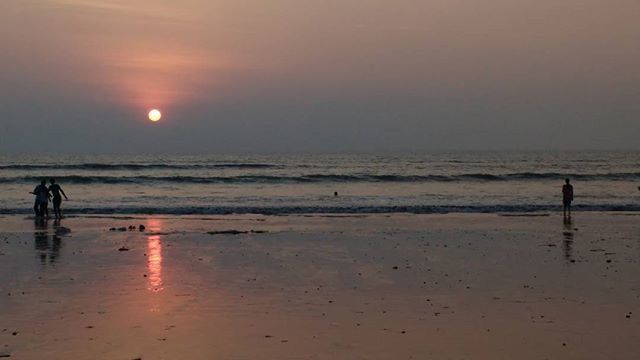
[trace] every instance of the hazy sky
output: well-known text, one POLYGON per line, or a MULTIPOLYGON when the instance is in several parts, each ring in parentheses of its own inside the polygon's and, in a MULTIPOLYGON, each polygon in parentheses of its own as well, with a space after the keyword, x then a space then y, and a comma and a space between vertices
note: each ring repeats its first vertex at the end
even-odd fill
POLYGON ((0 0, 0 152, 164 152, 171 153, 256 152, 417 151, 437 149, 570 149, 640 148, 640 4, 639 0, 96 0, 0 0), (160 123, 148 121, 146 113, 156 107, 164 113, 160 123))

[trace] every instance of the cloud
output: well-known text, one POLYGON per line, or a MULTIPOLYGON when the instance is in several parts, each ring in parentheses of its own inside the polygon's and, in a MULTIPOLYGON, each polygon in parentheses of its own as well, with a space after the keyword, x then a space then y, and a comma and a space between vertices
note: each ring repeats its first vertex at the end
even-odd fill
POLYGON ((175 6, 168 6, 160 1, 136 1, 135 4, 131 1, 113 0, 108 1, 104 0, 48 0, 39 4, 46 6, 52 6, 61 10, 68 14, 69 12, 74 10, 82 12, 102 13, 108 15, 119 17, 150 18, 181 22, 188 21, 192 18, 191 14, 183 9, 175 6))

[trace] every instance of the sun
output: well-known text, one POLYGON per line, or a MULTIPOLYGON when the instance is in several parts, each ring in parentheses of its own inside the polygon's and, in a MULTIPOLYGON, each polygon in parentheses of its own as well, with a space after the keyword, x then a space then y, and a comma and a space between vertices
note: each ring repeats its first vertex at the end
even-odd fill
POLYGON ((157 109, 151 109, 153 110, 149 111, 148 116, 149 120, 156 122, 160 120, 162 116, 161 112, 157 109))

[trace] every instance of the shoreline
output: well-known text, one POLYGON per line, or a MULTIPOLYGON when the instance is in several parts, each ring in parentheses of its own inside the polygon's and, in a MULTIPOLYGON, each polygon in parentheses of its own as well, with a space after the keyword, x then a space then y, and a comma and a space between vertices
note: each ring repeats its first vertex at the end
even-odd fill
MULTIPOLYGON (((0 215, 0 234, 40 232, 47 231, 54 233, 57 227, 71 230, 75 233, 87 231, 107 231, 112 228, 111 233, 120 233, 119 228, 133 226, 137 229, 132 232, 138 232, 138 226, 146 224, 150 221, 161 221, 166 229, 160 233, 205 234, 209 231, 225 230, 250 231, 260 229, 276 232, 286 231, 325 231, 332 232, 353 230, 363 223, 378 229, 392 228, 416 231, 435 229, 452 229, 458 227, 460 222, 465 223, 461 228, 480 229, 485 228, 482 224, 486 222, 490 228, 498 226, 508 227, 519 226, 529 228, 533 225, 555 226, 564 222, 562 213, 554 212, 535 212, 533 213, 460 213, 426 214, 394 213, 347 214, 341 213, 264 215, 258 214, 200 215, 151 215, 139 214, 135 215, 97 214, 68 215, 59 220, 54 218, 44 219, 37 219, 33 216, 15 215, 0 215), (496 224, 502 218, 505 222, 496 224), (535 221, 530 225, 529 220, 535 221)), ((620 218, 632 218, 640 216, 640 212, 581 212, 577 211, 573 213, 572 221, 585 221, 589 223, 607 225, 607 217, 620 218)), ((150 234, 148 228, 142 234, 150 234)))
MULTIPOLYGON (((363 206, 359 205, 347 206, 294 206, 272 207, 222 206, 218 207, 200 206, 188 206, 172 208, 135 207, 95 208, 85 208, 63 207, 64 213, 72 216, 93 215, 102 215, 159 216, 168 215, 183 216, 192 215, 196 216, 245 215, 281 216, 286 215, 325 214, 360 214, 364 215, 381 214, 410 214, 421 215, 463 213, 467 214, 536 213, 554 213, 562 210, 562 205, 552 204, 542 204, 520 205, 505 204, 501 205, 403 205, 381 206, 363 206)), ((625 204, 582 204, 573 206, 573 212, 640 212, 640 205, 629 203, 625 204)), ((20 208, 0 208, 0 216, 25 215, 33 215, 33 210, 27 206, 20 208)))

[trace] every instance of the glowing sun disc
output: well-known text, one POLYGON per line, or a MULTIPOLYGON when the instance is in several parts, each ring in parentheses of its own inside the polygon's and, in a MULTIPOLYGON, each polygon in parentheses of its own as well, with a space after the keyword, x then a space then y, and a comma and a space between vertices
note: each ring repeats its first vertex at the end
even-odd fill
POLYGON ((149 120, 150 120, 154 122, 158 121, 161 119, 162 115, 160 111, 156 109, 151 109, 153 110, 149 111, 148 116, 149 120))

